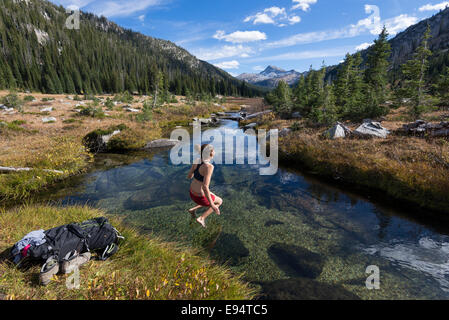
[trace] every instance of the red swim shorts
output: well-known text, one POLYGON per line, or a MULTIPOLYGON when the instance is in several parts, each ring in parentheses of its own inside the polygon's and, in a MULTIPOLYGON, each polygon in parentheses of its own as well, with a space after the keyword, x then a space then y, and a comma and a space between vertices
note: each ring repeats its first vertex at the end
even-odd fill
MULTIPOLYGON (((209 201, 206 196, 202 196, 202 197, 196 195, 191 192, 193 191, 190 191, 190 196, 193 201, 197 204, 204 207, 210 207, 211 205, 209 201)), ((214 202, 216 198, 215 197, 212 193, 211 196, 211 197, 214 202)))

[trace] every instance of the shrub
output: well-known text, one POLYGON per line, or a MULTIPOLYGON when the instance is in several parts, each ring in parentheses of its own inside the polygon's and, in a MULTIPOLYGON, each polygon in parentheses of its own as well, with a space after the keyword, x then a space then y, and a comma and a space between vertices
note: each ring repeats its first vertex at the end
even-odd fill
POLYGON ((9 108, 13 108, 18 110, 20 112, 24 111, 23 110, 23 100, 21 100, 19 96, 15 92, 11 92, 6 96, 1 99, 1 102, 6 106, 9 108))
POLYGON ((23 102, 31 102, 35 100, 36 99, 32 96, 30 95, 26 95, 28 96, 25 96, 23 100, 25 101, 23 102))

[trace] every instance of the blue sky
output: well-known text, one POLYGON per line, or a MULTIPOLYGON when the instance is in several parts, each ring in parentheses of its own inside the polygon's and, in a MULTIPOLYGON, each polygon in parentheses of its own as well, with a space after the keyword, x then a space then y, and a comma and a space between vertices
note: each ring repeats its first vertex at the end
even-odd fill
POLYGON ((320 67, 323 61, 328 65, 333 65, 342 60, 347 52, 353 53, 373 42, 384 23, 392 36, 423 19, 431 16, 448 5, 449 1, 433 0, 241 0, 133 0, 126 1, 111 0, 51 0, 57 4, 61 4, 66 7, 73 6, 104 16, 124 27, 129 28, 147 35, 172 41, 184 48, 199 58, 220 67, 233 75, 244 73, 258 73, 270 64, 289 70, 306 71, 311 64, 315 68, 320 67))

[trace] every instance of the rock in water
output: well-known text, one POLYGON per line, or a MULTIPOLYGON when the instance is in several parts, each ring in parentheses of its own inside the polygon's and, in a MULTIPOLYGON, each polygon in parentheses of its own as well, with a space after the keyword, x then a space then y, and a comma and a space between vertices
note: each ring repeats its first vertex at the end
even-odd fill
POLYGON ((215 258, 220 261, 224 263, 228 263, 235 266, 240 264, 242 258, 248 257, 250 253, 238 236, 231 234, 227 234, 225 233, 220 236, 217 241, 214 248, 212 253, 215 258))
POLYGON ((268 253, 272 260, 275 261, 279 268, 285 272, 288 276, 295 277, 310 278, 315 279, 321 274, 324 264, 324 262, 320 255, 300 247, 283 244, 275 244, 268 249, 268 253))
POLYGON ((262 293, 261 300, 361 300, 358 296, 338 285, 331 285, 318 282, 314 280, 302 278, 297 278, 293 279, 279 280, 262 284, 262 293))
POLYGON ((376 137, 386 139, 390 133, 386 128, 382 127, 382 125, 378 122, 367 121, 361 125, 354 133, 355 135, 360 137, 369 138, 376 137))
POLYGON ((145 146, 145 149, 160 148, 168 148, 177 146, 180 142, 179 140, 163 139, 158 139, 160 140, 155 140, 149 143, 145 146))

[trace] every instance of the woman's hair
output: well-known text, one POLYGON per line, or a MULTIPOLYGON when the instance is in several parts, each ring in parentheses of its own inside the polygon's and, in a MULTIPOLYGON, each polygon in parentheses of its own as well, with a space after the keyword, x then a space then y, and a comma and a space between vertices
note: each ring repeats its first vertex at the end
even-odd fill
POLYGON ((198 145, 195 145, 195 151, 199 153, 200 153, 201 159, 202 161, 205 157, 206 158, 210 157, 211 152, 215 149, 214 148, 212 145, 208 144, 203 144, 202 146, 198 145))

